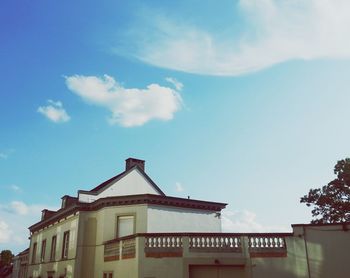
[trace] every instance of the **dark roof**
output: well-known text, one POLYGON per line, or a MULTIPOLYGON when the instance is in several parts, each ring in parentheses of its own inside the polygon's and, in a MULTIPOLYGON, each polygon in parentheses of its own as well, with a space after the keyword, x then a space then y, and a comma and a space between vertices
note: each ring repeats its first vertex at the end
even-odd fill
POLYGON ((41 229, 69 215, 77 213, 79 211, 95 211, 101 209, 105 207, 117 206, 132 205, 143 204, 164 206, 173 207, 177 207, 210 211, 220 211, 226 207, 227 203, 221 203, 204 201, 184 198, 172 197, 165 196, 161 195, 147 194, 142 194, 140 195, 134 195, 110 197, 101 198, 91 203, 83 203, 79 202, 67 208, 58 210, 56 214, 53 215, 49 218, 41 221, 29 227, 31 232, 41 229))
POLYGON ((295 227, 301 226, 299 227, 306 226, 304 227, 313 226, 328 226, 341 225, 345 226, 350 225, 350 222, 340 222, 336 223, 318 223, 302 224, 293 224, 290 226, 295 227))
POLYGON ((103 182, 94 188, 89 191, 92 192, 97 192, 99 191, 109 184, 116 179, 117 179, 125 173, 126 171, 123 172, 103 182))
POLYGON ((17 256, 23 255, 29 253, 29 248, 26 249, 17 254, 17 256))

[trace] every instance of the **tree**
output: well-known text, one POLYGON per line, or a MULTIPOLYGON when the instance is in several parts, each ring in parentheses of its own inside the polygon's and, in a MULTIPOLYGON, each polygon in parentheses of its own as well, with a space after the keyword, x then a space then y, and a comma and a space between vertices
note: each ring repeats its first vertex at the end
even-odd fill
POLYGON ((334 168, 334 172, 338 177, 321 188, 314 189, 310 189, 308 195, 301 197, 300 202, 305 203, 309 207, 313 205, 312 216, 316 218, 311 221, 311 223, 329 223, 350 222, 350 157, 337 162, 334 168))
POLYGON ((10 265, 12 261, 13 255, 11 251, 9 250, 2 250, 0 254, 0 267, 7 266, 5 265, 10 265))

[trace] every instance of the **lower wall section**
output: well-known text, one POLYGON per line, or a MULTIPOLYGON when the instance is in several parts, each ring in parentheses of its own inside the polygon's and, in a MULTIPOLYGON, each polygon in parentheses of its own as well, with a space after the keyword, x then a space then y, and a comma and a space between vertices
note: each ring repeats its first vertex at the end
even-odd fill
POLYGON ((189 268, 189 278, 246 278, 244 266, 220 265, 191 265, 189 268))

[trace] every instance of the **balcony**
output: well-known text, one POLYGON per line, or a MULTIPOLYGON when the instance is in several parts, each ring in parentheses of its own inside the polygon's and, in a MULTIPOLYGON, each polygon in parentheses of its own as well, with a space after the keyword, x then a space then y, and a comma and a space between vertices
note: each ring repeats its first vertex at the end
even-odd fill
POLYGON ((286 233, 261 233, 247 234, 225 233, 142 233, 120 238, 105 242, 104 247, 104 261, 111 261, 129 259, 135 258, 137 256, 142 256, 149 258, 182 257, 211 256, 219 254, 226 257, 249 257, 253 258, 262 257, 287 257, 287 249, 286 238, 292 236, 292 234, 286 233))

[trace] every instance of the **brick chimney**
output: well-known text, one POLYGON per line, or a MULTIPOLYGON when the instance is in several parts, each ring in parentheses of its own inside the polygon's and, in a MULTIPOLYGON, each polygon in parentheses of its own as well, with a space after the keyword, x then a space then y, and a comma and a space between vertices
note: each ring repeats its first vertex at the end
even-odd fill
POLYGON ((143 160, 138 159, 134 158, 129 158, 125 160, 126 162, 126 171, 127 171, 132 168, 132 167, 137 166, 143 171, 145 171, 145 161, 143 160))

